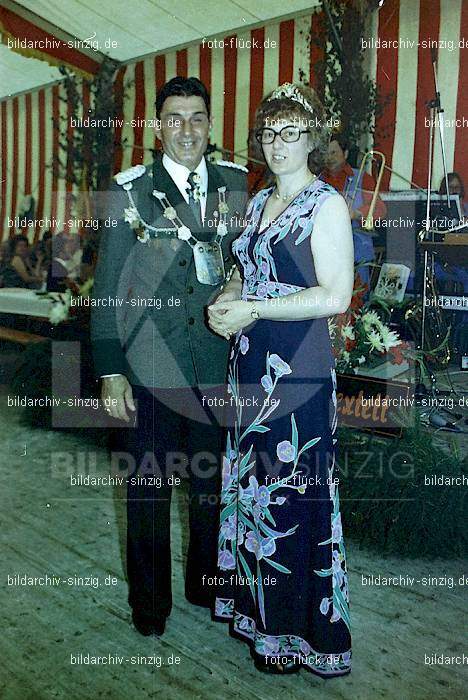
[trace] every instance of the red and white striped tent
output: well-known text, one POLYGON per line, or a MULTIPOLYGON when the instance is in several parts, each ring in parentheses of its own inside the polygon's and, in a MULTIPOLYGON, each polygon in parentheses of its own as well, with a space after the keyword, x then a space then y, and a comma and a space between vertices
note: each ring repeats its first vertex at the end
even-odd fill
MULTIPOLYGON (((125 143, 116 153, 115 171, 151 159, 150 149, 156 145, 153 130, 144 127, 144 120, 152 119, 155 94, 162 84, 175 75, 198 76, 211 91, 214 122, 212 141, 224 149, 247 154, 247 136, 256 106, 264 94, 284 81, 297 81, 302 73, 314 84, 315 53, 308 47, 307 36, 315 16, 299 4, 295 16, 279 17, 281 2, 272 2, 270 19, 257 21, 265 12, 264 3, 253 0, 241 9, 239 3, 204 2, 203 13, 199 2, 183 2, 182 24, 173 35, 161 26, 160 10, 147 0, 136 3, 100 3, 97 37, 116 36, 134 26, 133 41, 121 41, 126 53, 137 53, 150 44, 152 48, 136 59, 128 56, 115 77, 118 84, 129 84, 123 107, 122 126, 117 129, 117 139, 125 143), (125 5, 128 24, 106 25, 105 17, 122 18, 125 5), (197 30, 197 23, 207 27, 206 35, 197 30), (171 43, 171 35, 188 39, 171 43)), ((383 93, 394 95, 376 126, 375 142, 395 172, 384 177, 383 188, 407 189, 409 180, 422 187, 426 185, 429 130, 425 123, 427 101, 433 96, 430 46, 437 50, 440 87, 443 100, 448 170, 457 170, 468 184, 467 141, 468 111, 468 0, 387 0, 379 11, 375 10, 367 42, 370 71, 383 93)), ((13 232, 7 222, 17 216, 23 196, 30 194, 36 199, 36 220, 52 219, 52 227, 46 220, 28 233, 36 239, 47 227, 56 232, 68 227, 67 222, 73 214, 71 200, 63 195, 73 187, 55 178, 49 166, 58 148, 58 137, 53 128, 53 117, 67 118, 67 105, 59 99, 64 87, 58 81, 4 97, 0 101, 1 183, 0 221, 4 240, 13 232)), ((94 33, 72 22, 72 4, 87 4, 74 0, 65 3, 56 0, 47 2, 0 3, 0 29, 11 45, 16 34, 32 30, 16 23, 13 10, 23 9, 17 16, 47 36, 73 37, 87 38, 94 33), (37 16, 26 12, 24 8, 33 6, 37 16)), ((94 73, 98 64, 91 49, 78 49, 56 56, 52 45, 46 58, 49 63, 72 65, 78 73, 94 73)), ((438 186, 443 170, 438 148, 434 160, 433 187, 438 186)), ((166 15, 173 22, 181 5, 174 2, 166 15)), ((42 64, 37 58, 19 57, 23 61, 42 64)))

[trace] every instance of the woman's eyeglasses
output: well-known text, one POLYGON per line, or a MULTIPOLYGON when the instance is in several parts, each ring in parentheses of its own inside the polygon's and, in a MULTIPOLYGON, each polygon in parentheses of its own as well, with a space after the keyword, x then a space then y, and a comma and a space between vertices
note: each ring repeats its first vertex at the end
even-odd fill
POLYGON ((277 132, 269 128, 265 128, 258 130, 255 134, 256 140, 261 144, 272 144, 278 135, 285 143, 290 143, 297 142, 300 138, 301 134, 307 133, 311 130, 302 130, 297 127, 285 126, 278 132, 277 132))

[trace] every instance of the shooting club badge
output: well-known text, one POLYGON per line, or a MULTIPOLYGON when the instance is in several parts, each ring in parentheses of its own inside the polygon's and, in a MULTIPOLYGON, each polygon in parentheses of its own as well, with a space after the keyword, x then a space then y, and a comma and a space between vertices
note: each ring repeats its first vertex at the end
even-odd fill
POLYGON ((216 241, 210 242, 204 242, 198 241, 192 248, 197 279, 201 284, 218 285, 224 280, 225 276, 224 262, 220 243, 216 241))

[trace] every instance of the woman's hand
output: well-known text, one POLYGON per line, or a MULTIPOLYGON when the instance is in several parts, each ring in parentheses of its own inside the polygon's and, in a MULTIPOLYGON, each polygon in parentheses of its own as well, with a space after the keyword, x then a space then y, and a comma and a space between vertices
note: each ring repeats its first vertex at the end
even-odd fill
POLYGON ((235 290, 225 290, 220 293, 213 302, 209 308, 210 308, 219 303, 234 301, 240 298, 235 290))
POLYGON ((253 322, 251 315, 251 302, 245 301, 234 300, 232 301, 218 301, 214 304, 208 307, 208 320, 210 328, 216 333, 228 339, 233 335, 253 322))

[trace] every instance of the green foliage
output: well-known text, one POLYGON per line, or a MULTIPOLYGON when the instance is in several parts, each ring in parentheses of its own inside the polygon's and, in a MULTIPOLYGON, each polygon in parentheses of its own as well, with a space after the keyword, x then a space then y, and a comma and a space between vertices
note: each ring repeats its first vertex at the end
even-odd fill
POLYGON ((362 136, 374 133, 374 120, 379 118, 392 95, 383 96, 375 84, 368 76, 365 65, 365 50, 362 45, 362 39, 365 35, 369 10, 363 11, 348 0, 331 0, 327 3, 330 12, 331 22, 321 3, 315 10, 316 14, 315 31, 310 33, 310 43, 323 50, 324 58, 313 66, 318 81, 318 91, 327 111, 328 118, 340 121, 340 134, 345 137, 350 144, 351 150, 358 151, 362 136))
POLYGON ((454 442, 446 450, 434 445, 434 439, 415 416, 414 425, 404 427, 402 436, 399 440, 352 432, 346 428, 339 428, 337 477, 340 481, 341 508, 345 531, 348 536, 364 546, 382 553, 410 557, 464 557, 467 551, 465 493, 467 487, 452 485, 434 486, 428 485, 431 476, 459 477, 467 473, 467 460, 462 461, 454 442))
POLYGON ((65 178, 67 182, 89 191, 107 190, 113 172, 114 152, 114 129, 106 126, 70 126, 68 120, 73 119, 76 125, 81 118, 90 118, 92 124, 106 124, 120 116, 123 95, 118 94, 114 79, 117 63, 111 59, 105 58, 100 67, 99 71, 92 80, 78 78, 74 73, 64 66, 59 67, 64 79, 63 83, 67 97, 61 99, 67 106, 67 121, 55 120, 54 127, 58 133, 60 149, 52 165, 56 177, 65 178), (86 91, 89 95, 89 105, 87 109, 82 97, 86 91), (82 81, 84 85, 84 91, 81 86, 82 81))

